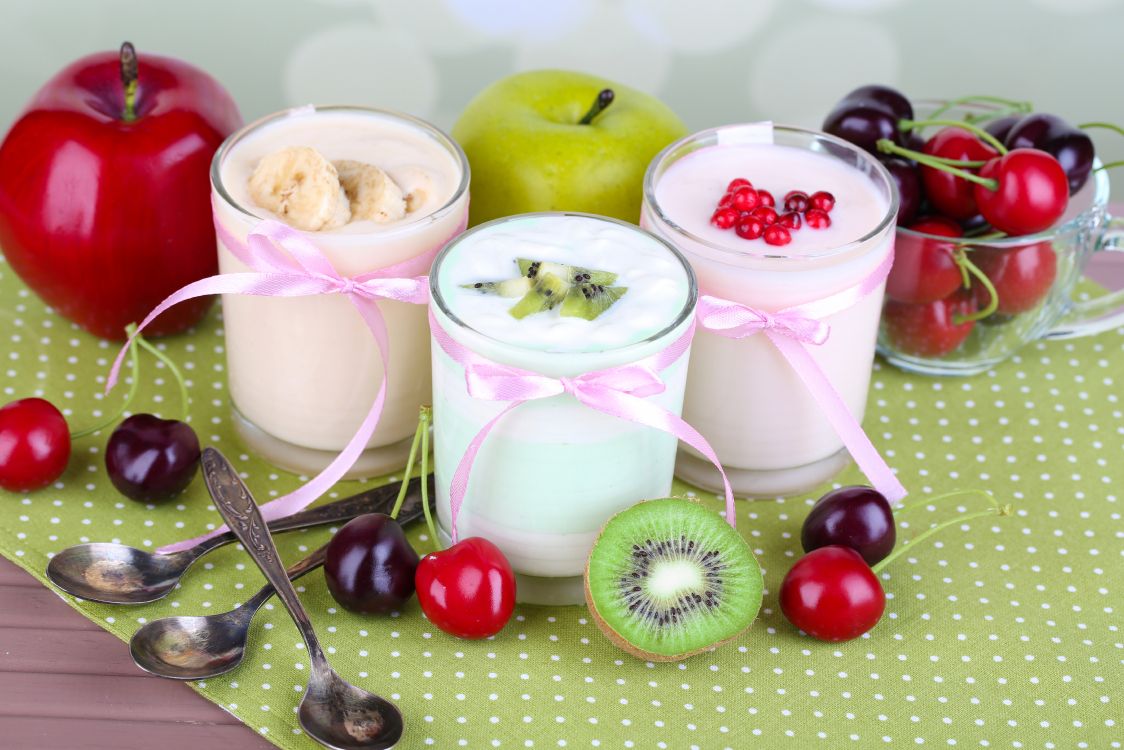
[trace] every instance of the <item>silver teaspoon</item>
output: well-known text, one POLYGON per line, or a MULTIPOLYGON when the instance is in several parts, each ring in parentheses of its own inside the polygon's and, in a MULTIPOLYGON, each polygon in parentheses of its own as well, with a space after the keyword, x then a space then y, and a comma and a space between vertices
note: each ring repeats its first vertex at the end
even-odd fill
MULTIPOLYGON (((60 551, 49 562, 45 575, 58 587, 69 594, 91 601, 115 604, 138 604, 156 601, 169 593, 192 564, 210 551, 234 541, 237 537, 229 531, 181 552, 165 554, 150 552, 115 543, 94 543, 77 545, 60 551)), ((359 515, 374 512, 389 512, 399 491, 400 483, 394 483, 270 522, 269 527, 274 533, 349 520, 359 515)), ((409 486, 413 492, 421 485, 415 478, 409 486)))
POLYGON ((299 723, 308 735, 327 747, 337 750, 385 750, 394 746, 402 736, 404 726, 402 717, 395 705, 383 698, 352 685, 338 676, 328 663, 308 617, 284 569, 268 529, 253 498, 234 469, 218 450, 207 447, 201 457, 204 480, 218 510, 277 593, 278 597, 294 621, 306 645, 311 664, 308 684, 298 710, 299 723))
MULTIPOLYGON (((243 658, 250 624, 256 612, 275 592, 273 586, 267 583, 254 596, 233 611, 205 616, 181 616, 164 618, 147 623, 134 634, 130 643, 132 658, 141 669, 165 678, 188 680, 204 679, 220 675, 237 667, 243 658)), ((420 482, 414 481, 397 518, 403 526, 422 516, 420 482)), ((288 580, 292 581, 323 565, 326 547, 322 547, 287 569, 288 580)), ((433 503, 433 480, 430 476, 430 496, 433 503)))

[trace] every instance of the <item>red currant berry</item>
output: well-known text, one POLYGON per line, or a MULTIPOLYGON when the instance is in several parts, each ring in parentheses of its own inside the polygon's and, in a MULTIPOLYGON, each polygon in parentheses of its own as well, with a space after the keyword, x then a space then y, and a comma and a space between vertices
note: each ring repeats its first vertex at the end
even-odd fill
POLYGON ((770 245, 781 246, 788 244, 791 240, 791 235, 788 229, 778 224, 774 224, 767 227, 763 235, 766 243, 770 245))
POLYGON ((806 211, 809 206, 809 199, 806 193, 797 189, 786 194, 784 199, 783 206, 785 211, 791 211, 802 212, 806 211))
POLYGON ((757 192, 750 187, 739 187, 733 194, 733 207, 743 212, 751 211, 759 206, 759 198, 757 192))
POLYGON ((804 215, 804 221, 810 228, 817 229, 823 229, 831 226, 831 219, 825 210, 814 208, 809 208, 804 215))
POLYGON ((752 216, 760 220, 766 225, 771 225, 776 223, 778 219, 778 214, 774 208, 765 206, 760 206, 751 213, 752 216))
POLYGON ((735 231, 738 236, 748 240, 752 240, 760 238, 764 233, 766 229, 765 223, 758 219, 751 216, 739 220, 735 227, 735 231))
POLYGON ((0 408, 0 487, 13 492, 24 492, 42 488, 54 482, 65 471, 71 452, 71 443, 68 425, 60 411, 50 402, 40 398, 24 398, 10 403, 0 408))
POLYGON ((737 221, 739 217, 739 212, 733 208, 720 208, 711 216, 711 223, 721 229, 730 229, 737 221))
POLYGON ((798 230, 802 227, 802 222, 800 214, 794 211, 790 211, 778 216, 777 224, 785 227, 791 230, 798 230))
POLYGON ((728 208, 733 206, 733 196, 729 193, 725 193, 719 200, 717 206, 718 209, 728 208))
POLYGON ((761 207, 762 206, 775 207, 776 203, 774 196, 769 192, 765 190, 757 190, 761 207))
POLYGON ((743 187, 747 187, 752 188, 752 185, 750 181, 744 178, 735 178, 727 185, 727 192, 732 193, 743 187))
POLYGON ((829 213, 833 208, 835 204, 835 198, 830 192, 824 191, 817 191, 810 196, 809 203, 811 208, 818 209, 829 213))

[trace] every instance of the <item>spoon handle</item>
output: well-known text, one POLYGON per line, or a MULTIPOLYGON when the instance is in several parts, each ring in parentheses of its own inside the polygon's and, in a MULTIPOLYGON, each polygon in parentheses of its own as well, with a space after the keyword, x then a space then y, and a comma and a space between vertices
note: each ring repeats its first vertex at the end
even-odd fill
POLYGON ((290 581, 269 531, 251 494, 234 469, 221 453, 209 447, 202 451, 201 461, 205 483, 219 512, 272 586, 297 626, 305 642, 314 665, 324 660, 324 656, 310 620, 290 581))
MULTIPOLYGON (((389 513, 392 509, 402 482, 395 482, 269 522, 268 527, 272 533, 276 533, 349 520, 367 513, 389 513)), ((415 478, 410 481, 407 495, 400 511, 399 519, 402 524, 421 515, 420 479, 415 478)), ((231 531, 203 541, 185 552, 196 559, 203 554, 230 543, 238 537, 231 531)), ((434 477, 429 475, 429 494, 432 499, 436 496, 434 477)))

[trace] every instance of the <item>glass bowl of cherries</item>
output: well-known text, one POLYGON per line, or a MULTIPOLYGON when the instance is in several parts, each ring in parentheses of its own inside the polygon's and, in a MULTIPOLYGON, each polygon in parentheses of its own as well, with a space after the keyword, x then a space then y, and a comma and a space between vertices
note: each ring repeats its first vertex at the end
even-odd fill
POLYGON ((973 375, 990 369, 1029 342, 1043 337, 1068 338, 1094 334, 1124 324, 1124 290, 1077 302, 1075 290, 1093 251, 1124 251, 1124 221, 1109 216, 1109 167, 1097 158, 1086 128, 1120 128, 1099 122, 1075 127, 1056 115, 1031 111, 1031 104, 992 97, 972 97, 951 101, 911 101, 893 88, 869 84, 843 97, 824 121, 823 129, 877 154, 895 180, 900 197, 894 264, 888 277, 877 348, 889 362, 906 370, 935 375, 973 375))

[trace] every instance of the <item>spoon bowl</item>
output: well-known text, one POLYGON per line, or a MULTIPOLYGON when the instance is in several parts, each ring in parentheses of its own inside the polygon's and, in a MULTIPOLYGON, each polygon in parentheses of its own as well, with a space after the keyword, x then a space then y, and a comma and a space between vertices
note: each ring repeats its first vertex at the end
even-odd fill
POLYGON ((402 731, 402 720, 397 708, 387 700, 348 683, 330 668, 325 665, 323 670, 315 670, 298 713, 299 723, 306 732, 328 747, 340 750, 367 750, 393 747, 402 731))
POLYGON ((174 588, 185 571, 198 558, 190 550, 166 555, 153 553, 116 543, 89 543, 66 548, 51 558, 46 571, 47 577, 57 586, 69 594, 91 601, 118 604, 139 604, 155 601, 165 596, 174 588))
POLYGON ((243 659, 248 628, 254 612, 244 607, 218 615, 169 617, 147 623, 134 634, 130 644, 131 653, 135 663, 147 672, 172 679, 191 680, 205 679, 225 673, 237 667, 243 659))

